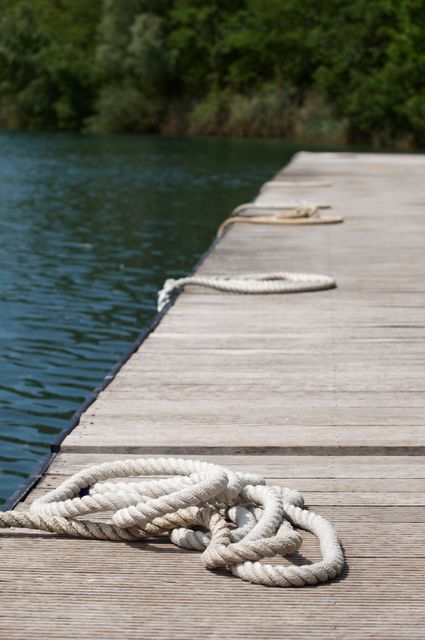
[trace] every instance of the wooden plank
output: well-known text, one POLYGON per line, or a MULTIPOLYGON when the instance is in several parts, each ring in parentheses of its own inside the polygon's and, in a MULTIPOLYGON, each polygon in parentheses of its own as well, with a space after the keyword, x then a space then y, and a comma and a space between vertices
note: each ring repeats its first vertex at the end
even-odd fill
MULTIPOLYGON (((391 479, 377 479, 363 478, 354 480, 350 478, 337 479, 329 478, 292 478, 270 477, 264 475, 268 484, 293 487, 305 494, 311 502, 312 498, 318 505, 320 498, 322 504, 341 504, 340 492, 351 493, 355 497, 343 498, 345 504, 349 505, 356 504, 370 504, 373 499, 380 504, 392 503, 400 505, 405 504, 402 500, 407 500, 414 504, 422 506, 425 498, 425 479, 405 479, 401 478, 391 479)), ((36 488, 31 492, 30 501, 36 498, 42 491, 54 488, 64 480, 64 476, 69 474, 56 474, 51 472, 46 474, 36 488)))
POLYGON ((343 427, 330 425, 322 427, 311 426, 306 429, 301 420, 296 424, 289 425, 284 423, 264 426, 265 421, 260 418, 252 424, 240 424, 230 421, 217 425, 218 413, 209 420, 201 411, 190 423, 183 414, 184 425, 165 421, 163 416, 158 420, 148 419, 149 428, 145 430, 138 416, 124 420, 118 417, 111 420, 101 419, 97 423, 87 415, 80 423, 79 429, 61 445, 61 450, 68 452, 84 451, 92 453, 104 451, 122 453, 180 455, 219 454, 223 453, 238 454, 294 454, 351 455, 365 454, 382 455, 425 455, 425 437, 423 427, 410 425, 403 430, 396 426, 343 427), (257 434, 261 429, 262 437, 260 442, 257 434))
MULTIPOLYGON (((317 456, 251 456, 211 456, 199 455, 197 459, 220 464, 235 470, 255 472, 271 479, 277 478, 298 479, 320 479, 320 481, 338 479, 358 479, 391 481, 404 480, 412 481, 425 479, 425 457, 417 456, 337 456, 333 457, 317 456)), ((89 465, 99 464, 103 462, 110 462, 122 458, 118 454, 104 453, 91 453, 90 455, 81 453, 65 453, 61 452, 54 459, 48 471, 49 474, 70 476, 89 465)), ((140 457, 135 454, 129 454, 127 459, 134 459, 140 457)))
MULTIPOLYGON (((12 537, 2 537, 2 579, 9 585, 2 594, 2 628, 14 629, 15 637, 41 637, 42 629, 45 637, 72 638, 84 631, 84 637, 131 637, 142 632, 144 637, 153 634, 159 638, 187 638, 188 631, 208 637, 282 637, 282 617, 290 620, 293 629, 297 628, 299 636, 332 637, 336 624, 342 637, 350 636, 350 628, 368 627, 370 631, 394 620, 401 637, 408 637, 413 628, 418 632, 424 621, 424 592, 425 559, 414 555, 385 557, 358 557, 351 560, 348 572, 340 580, 316 589, 291 590, 265 589, 230 578, 223 572, 207 572, 200 565, 198 554, 183 552, 161 542, 146 545, 101 543, 93 541, 67 540, 64 556, 64 541, 47 535, 35 537, 22 534, 12 537), (24 609, 17 604, 23 600, 27 603, 24 609)), ((382 542, 381 549, 393 537, 390 533, 382 542)), ((285 624, 285 637, 295 637, 285 624)))

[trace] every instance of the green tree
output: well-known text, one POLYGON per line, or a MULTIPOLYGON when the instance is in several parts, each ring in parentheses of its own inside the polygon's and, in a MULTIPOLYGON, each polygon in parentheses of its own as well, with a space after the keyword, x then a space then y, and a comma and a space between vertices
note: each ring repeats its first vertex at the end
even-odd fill
POLYGON ((91 120, 90 125, 91 130, 124 131, 145 131, 154 130, 166 109, 171 72, 171 64, 164 46, 164 37, 167 23, 161 14, 168 3, 162 2, 155 3, 144 0, 105 0, 103 4, 103 15, 99 32, 99 43, 96 56, 97 72, 102 84, 96 114, 91 120), (156 13, 151 12, 154 7, 156 13))
POLYGON ((315 44, 319 53, 314 77, 317 86, 342 115, 350 121, 351 137, 354 141, 369 140, 383 145, 408 137, 420 144, 425 143, 424 99, 425 57, 422 44, 425 32, 425 19, 422 0, 381 0, 371 3, 366 0, 348 1, 327 0, 320 16, 320 27, 315 30, 315 44))
POLYGON ((97 0, 88 3, 83 0, 62 0, 59 4, 46 0, 21 0, 17 2, 3 0, 0 21, 0 100, 10 106, 11 119, 16 126, 28 128, 48 128, 71 129, 79 128, 92 109, 96 86, 93 61, 95 36, 101 3, 97 0))

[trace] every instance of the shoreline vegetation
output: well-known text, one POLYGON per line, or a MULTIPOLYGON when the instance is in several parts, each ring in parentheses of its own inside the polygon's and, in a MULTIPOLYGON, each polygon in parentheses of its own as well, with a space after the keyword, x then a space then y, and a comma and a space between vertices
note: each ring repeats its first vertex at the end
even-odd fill
POLYGON ((0 11, 0 126, 11 129, 159 133, 170 135, 212 135, 239 137, 270 137, 320 144, 366 144, 372 146, 390 146, 405 150, 425 147, 425 55, 422 44, 425 34, 425 16, 421 0, 328 0, 322 3, 312 0, 151 0, 2 0, 0 11))

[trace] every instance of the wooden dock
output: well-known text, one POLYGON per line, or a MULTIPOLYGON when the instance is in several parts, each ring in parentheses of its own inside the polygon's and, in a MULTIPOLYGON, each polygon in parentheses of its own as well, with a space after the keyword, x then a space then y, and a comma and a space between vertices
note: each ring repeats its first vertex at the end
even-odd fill
MULTIPOLYGON (((192 288, 184 292, 137 351, 82 416, 78 426, 68 435, 43 479, 24 502, 29 502, 79 469, 103 460, 166 454, 213 460, 234 469, 258 471, 271 480, 303 491, 307 505, 334 522, 346 552, 347 568, 340 579, 314 588, 273 589, 245 583, 226 574, 205 571, 197 553, 185 552, 167 543, 131 544, 67 539, 43 533, 13 530, 0 531, 0 629, 2 638, 108 639, 267 638, 373 639, 423 638, 425 634, 425 276, 425 156, 407 155, 301 154, 276 178, 289 184, 263 190, 257 202, 267 204, 297 199, 328 203, 345 218, 344 224, 299 227, 238 224, 230 228, 198 269, 203 275, 291 270, 335 275, 339 287, 334 290, 290 295, 246 296, 192 288)), ((305 535, 302 554, 315 561, 320 552, 312 538, 305 535)))

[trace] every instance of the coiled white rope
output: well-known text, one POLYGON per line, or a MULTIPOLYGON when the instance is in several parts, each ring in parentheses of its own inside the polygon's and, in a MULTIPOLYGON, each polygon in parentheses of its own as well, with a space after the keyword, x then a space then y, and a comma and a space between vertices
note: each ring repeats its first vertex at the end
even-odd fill
POLYGON ((234 276, 213 276, 207 277, 193 276, 176 279, 167 279, 158 294, 158 311, 162 310, 170 301, 173 293, 180 291, 187 285, 201 286, 232 293, 255 294, 264 294, 291 293, 331 289, 336 287, 336 282, 332 277, 325 275, 288 272, 278 272, 280 273, 256 274, 250 274, 234 276))
POLYGON ((303 509, 303 497, 299 492, 276 486, 266 486, 263 478, 255 474, 236 473, 221 466, 200 461, 172 458, 142 459, 101 464, 85 469, 66 480, 57 488, 32 503, 29 512, 6 511, 0 514, 0 528, 18 527, 48 531, 65 535, 106 540, 143 540, 153 536, 168 534, 172 542, 180 547, 202 551, 201 560, 208 569, 226 568, 243 580, 258 584, 283 587, 313 585, 330 580, 340 574, 344 565, 343 553, 333 526, 321 516, 303 509), (278 555, 283 556, 293 553, 300 547, 302 540, 297 528, 307 530, 318 538, 323 560, 309 564, 263 564, 260 560, 278 555), (106 511, 113 514, 109 522, 83 518, 88 515, 106 511), (136 480, 126 483, 109 481, 113 479, 131 477, 136 480), (164 479, 149 479, 148 476, 168 476, 164 479))

